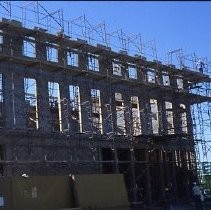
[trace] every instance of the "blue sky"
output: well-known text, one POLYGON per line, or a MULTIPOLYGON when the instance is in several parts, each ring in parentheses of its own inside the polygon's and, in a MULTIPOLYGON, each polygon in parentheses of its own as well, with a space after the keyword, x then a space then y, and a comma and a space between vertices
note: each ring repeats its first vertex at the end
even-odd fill
MULTIPOLYGON (((189 54, 195 52, 198 57, 207 57, 211 61, 211 50, 210 46, 211 40, 211 2, 195 1, 196 2, 186 1, 182 2, 178 1, 174 2, 170 1, 93 1, 39 1, 50 13, 59 9, 63 9, 64 15, 64 19, 71 20, 85 14, 87 19, 92 25, 96 25, 105 21, 108 34, 121 28, 128 36, 140 33, 143 43, 151 40, 155 40, 158 57, 164 60, 166 54, 169 50, 173 50, 181 48, 184 50, 185 54, 189 54)), ((21 6, 30 4, 30 1, 15 1, 11 3, 21 6)), ((12 14, 18 14, 17 8, 12 8, 12 14)), ((35 9, 32 5, 26 8, 35 9)), ((19 11, 19 16, 22 16, 21 11, 19 11)), ((30 14, 27 18, 33 18, 30 14)), ((0 8, 1 11, 4 8, 0 8)))
POLYGON ((145 41, 156 39, 157 50, 159 57, 163 58, 166 52, 173 49, 183 48, 183 49, 187 54, 195 52, 199 56, 211 58, 211 50, 210 46, 211 42, 211 2, 205 2, 201 1, 195 2, 166 2, 162 1, 154 2, 122 1, 118 1, 114 2, 110 1, 90 1, 86 2, 80 1, 57 1, 50 2, 41 2, 49 11, 53 11, 63 7, 64 14, 64 18, 70 20, 85 14, 87 19, 94 25, 95 25, 105 20, 107 27, 107 31, 111 32, 121 28, 127 35, 141 33, 142 39, 145 41))

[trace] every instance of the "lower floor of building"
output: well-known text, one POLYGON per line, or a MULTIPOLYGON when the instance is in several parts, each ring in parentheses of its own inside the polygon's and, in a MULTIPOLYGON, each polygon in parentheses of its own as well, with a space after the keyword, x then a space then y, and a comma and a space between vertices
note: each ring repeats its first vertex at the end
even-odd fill
POLYGON ((188 136, 173 135, 165 136, 141 136, 134 138, 126 136, 117 136, 107 139, 103 136, 97 136, 81 134, 70 135, 52 134, 51 135, 35 133, 31 131, 26 132, 18 131, 5 131, 0 137, 0 174, 5 177, 27 175, 31 176, 48 175, 90 174, 123 174, 127 190, 129 200, 132 204, 142 202, 150 204, 162 202, 167 197, 171 196, 178 199, 190 197, 191 192, 190 189, 192 182, 197 180, 196 164, 193 140, 188 136))

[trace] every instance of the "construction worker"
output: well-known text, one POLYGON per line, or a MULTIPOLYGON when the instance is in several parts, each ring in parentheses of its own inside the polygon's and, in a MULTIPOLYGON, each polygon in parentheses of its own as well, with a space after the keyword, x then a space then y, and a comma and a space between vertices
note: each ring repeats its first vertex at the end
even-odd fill
POLYGON ((204 61, 203 63, 200 59, 197 63, 197 68, 201 74, 202 72, 203 74, 203 70, 205 66, 204 61))
POLYGON ((203 205, 204 197, 199 186, 198 186, 196 182, 194 182, 193 185, 192 191, 193 195, 194 203, 195 201, 196 210, 204 210, 203 205))

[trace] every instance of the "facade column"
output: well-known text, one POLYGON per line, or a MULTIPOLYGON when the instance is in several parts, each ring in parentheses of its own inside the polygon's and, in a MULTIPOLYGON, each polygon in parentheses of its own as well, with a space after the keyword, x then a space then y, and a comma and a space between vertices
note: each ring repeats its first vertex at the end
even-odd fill
POLYGON ((41 38, 41 35, 39 35, 39 31, 37 31, 37 34, 35 38, 36 46, 36 57, 38 60, 45 61, 47 60, 47 53, 46 46, 44 42, 46 41, 42 39, 44 38, 41 38))
POLYGON ((91 95, 90 91, 90 87, 87 81, 84 81, 83 84, 80 85, 80 92, 81 106, 82 124, 82 131, 86 133, 91 133, 92 131, 92 111, 90 101, 91 95))
POLYGON ((159 150, 159 161, 158 159, 160 174, 160 187, 161 197, 164 198, 165 198, 165 191, 164 176, 164 171, 163 173, 164 168, 164 164, 162 150, 159 150))
POLYGON ((8 71, 6 74, 6 71, 3 75, 3 96, 4 104, 5 114, 5 118, 6 128, 13 128, 14 124, 14 115, 15 117, 14 110, 13 96, 12 81, 12 72, 8 71))
POLYGON ((151 184, 151 180, 150 165, 149 154, 148 149, 145 150, 146 160, 146 173, 147 181, 146 179, 147 193, 147 203, 150 204, 152 203, 152 197, 151 184))
POLYGON ((11 72, 12 88, 12 103, 13 121, 13 127, 16 128, 21 129, 25 129, 26 127, 26 114, 25 109, 26 105, 25 101, 24 84, 24 79, 20 74, 13 72, 11 72))
POLYGON ((112 103, 112 96, 110 86, 105 84, 102 89, 101 93, 102 115, 102 119, 103 133, 106 134, 110 134, 109 136, 114 134, 113 126, 114 123, 113 118, 114 113, 113 113, 112 109, 115 105, 116 104, 112 103))
POLYGON ((70 105, 69 100, 70 102, 69 97, 69 87, 66 80, 63 80, 62 83, 61 82, 59 86, 60 92, 60 96, 61 112, 62 129, 62 131, 66 131, 69 130, 70 132, 70 128, 71 126, 69 120, 70 113, 69 115, 70 110, 69 103, 70 105))
POLYGON ((146 96, 145 91, 146 90, 141 90, 143 91, 139 97, 140 114, 141 125, 142 133, 146 135, 151 133, 152 132, 151 127, 151 123, 150 119, 151 120, 149 116, 150 110, 149 97, 146 96))
POLYGON ((159 128, 158 130, 160 135, 163 135, 164 133, 163 118, 164 120, 165 114, 165 113, 163 105, 163 97, 160 93, 160 97, 158 96, 157 100, 158 116, 158 120, 159 128))
POLYGON ((131 187, 133 191, 133 201, 135 204, 136 207, 138 201, 137 192, 138 192, 137 189, 136 177, 135 168, 135 158, 134 149, 131 149, 130 152, 131 170, 131 182, 132 186, 131 187))
POLYGON ((162 123, 162 130, 161 134, 163 135, 167 135, 168 133, 168 125, 166 111, 166 105, 165 101, 166 103, 165 97, 160 103, 160 104, 162 107, 161 117, 162 123))
POLYGON ((172 101, 173 117, 174 126, 175 134, 181 134, 182 132, 181 122, 180 115, 181 117, 180 107, 176 99, 173 99, 172 101))
POLYGON ((116 90, 115 86, 112 85, 111 88, 111 106, 113 121, 113 131, 115 135, 118 133, 117 130, 117 116, 116 105, 115 94, 116 90))
MULTIPOLYGON (((48 85, 48 80, 40 76, 37 80, 37 99, 38 107, 39 125, 39 129, 46 132, 50 132, 51 131, 50 112, 49 100, 48 85)), ((42 71, 41 69, 40 71, 42 71)))
POLYGON ((143 67, 137 64, 137 81, 143 83, 144 79, 143 67))
POLYGON ((116 144, 114 148, 112 148, 113 158, 113 169, 114 173, 118 174, 119 172, 119 166, 118 155, 118 151, 116 150, 118 150, 116 146, 116 144))
POLYGON ((130 95, 126 93, 122 93, 122 97, 125 109, 124 113, 125 123, 125 128, 126 134, 131 135, 133 135, 132 130, 133 132, 132 126, 133 128, 132 115, 132 111, 130 95))
POLYGON ((173 177, 172 176, 173 180, 173 190, 175 197, 178 193, 177 183, 178 185, 177 180, 176 175, 177 177, 176 168, 176 163, 177 165, 176 160, 176 152, 174 149, 172 152, 172 163, 173 177))

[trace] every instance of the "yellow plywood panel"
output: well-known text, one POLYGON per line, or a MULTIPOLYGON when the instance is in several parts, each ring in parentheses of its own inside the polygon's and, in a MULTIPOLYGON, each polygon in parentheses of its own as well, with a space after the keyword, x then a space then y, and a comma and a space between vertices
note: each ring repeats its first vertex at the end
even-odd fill
POLYGON ((33 177, 24 178, 22 177, 12 177, 13 194, 15 210, 26 209, 35 210, 39 209, 40 210, 55 210, 63 208, 67 208, 71 207, 72 200, 69 176, 35 176, 33 177))
POLYGON ((119 174, 91 174, 89 175, 74 175, 72 176, 74 184, 74 188, 75 196, 76 197, 78 206, 83 207, 81 208, 86 208, 90 207, 94 209, 100 208, 109 209, 119 209, 123 210, 130 209, 129 206, 126 189, 124 181, 123 175, 119 174))

